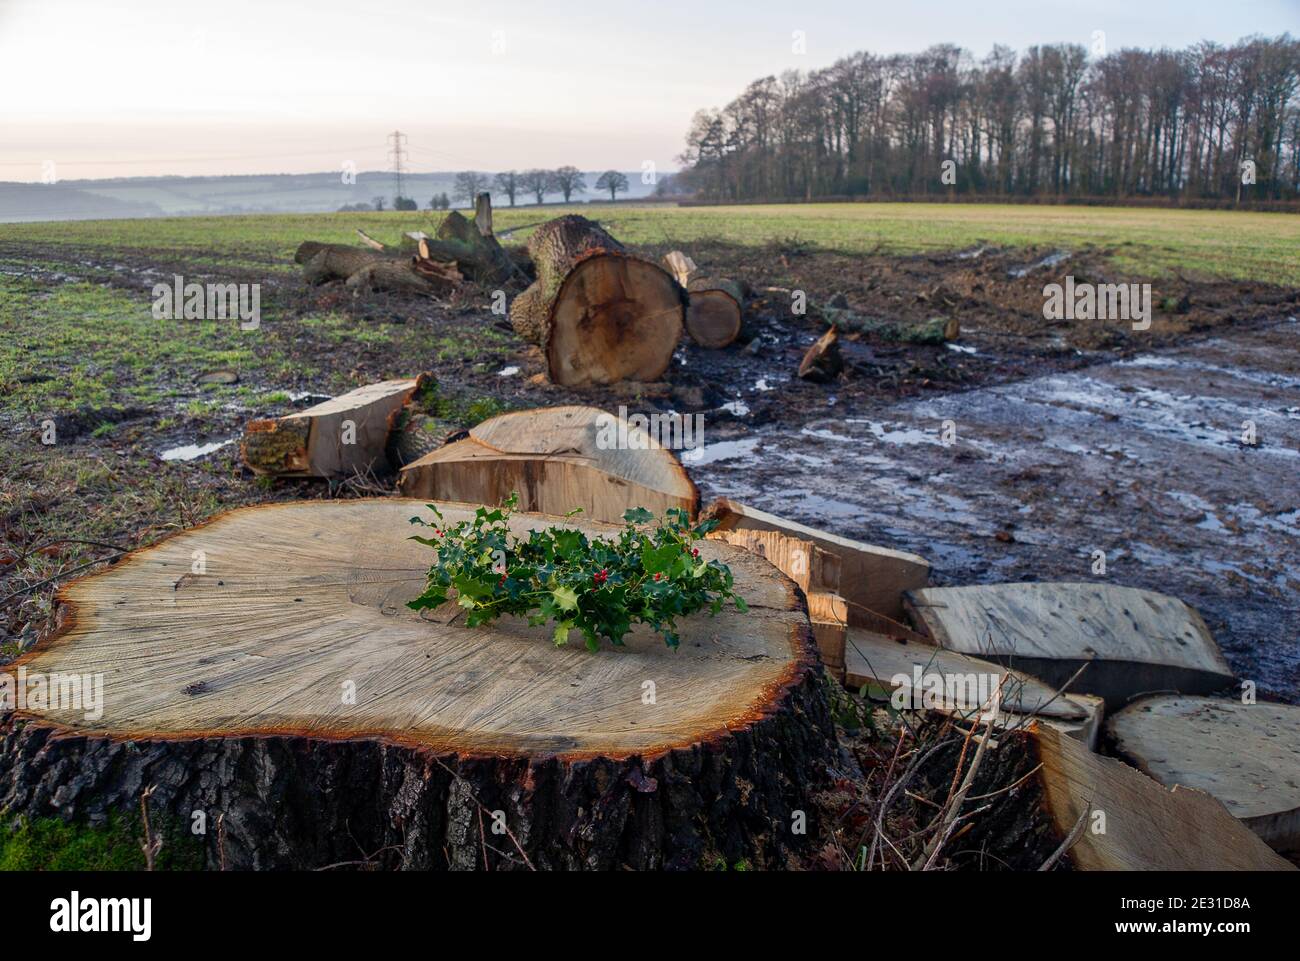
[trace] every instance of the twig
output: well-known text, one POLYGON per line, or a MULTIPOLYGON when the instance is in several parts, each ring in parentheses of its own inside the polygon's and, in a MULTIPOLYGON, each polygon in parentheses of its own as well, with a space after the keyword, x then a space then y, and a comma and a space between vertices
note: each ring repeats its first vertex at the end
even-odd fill
POLYGON ((155 857, 164 844, 161 837, 154 839, 152 834, 147 802, 156 789, 156 785, 150 785, 142 791, 140 802, 145 838, 141 845, 146 861, 146 871, 152 872, 155 867, 155 857))
POLYGON ((1076 844, 1083 832, 1086 821, 1091 811, 1091 800, 1085 802, 1083 810, 1076 823, 1062 843, 1044 863, 1039 867, 1038 871, 1047 871, 1076 844))
POLYGON ((93 560, 40 581, 23 587, 12 593, 0 601, 0 607, 6 605, 11 601, 29 592, 77 573, 81 571, 102 563, 107 563, 114 558, 111 557, 93 560))

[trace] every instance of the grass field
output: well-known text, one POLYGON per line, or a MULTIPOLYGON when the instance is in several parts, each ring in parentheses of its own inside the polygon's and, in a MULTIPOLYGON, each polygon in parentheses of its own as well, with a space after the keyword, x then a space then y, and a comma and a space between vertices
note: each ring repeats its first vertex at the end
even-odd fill
MULTIPOLYGON (((1116 269, 1152 278, 1177 274, 1300 285, 1300 215, 1108 207, 960 204, 811 204, 687 208, 627 205, 501 209, 495 215, 498 234, 574 211, 597 219, 626 244, 687 244, 704 241, 749 245, 797 242, 811 247, 848 253, 912 254, 982 245, 1078 248, 1091 246, 1110 253, 1116 269)), ((304 238, 352 243, 358 226, 382 240, 395 240, 404 230, 429 229, 441 215, 391 212, 308 215, 267 215, 0 225, 0 241, 86 246, 106 250, 143 251, 171 250, 192 261, 216 266, 246 264, 272 270, 293 271, 291 253, 304 238)), ((521 241, 528 235, 523 229, 507 239, 521 241)))

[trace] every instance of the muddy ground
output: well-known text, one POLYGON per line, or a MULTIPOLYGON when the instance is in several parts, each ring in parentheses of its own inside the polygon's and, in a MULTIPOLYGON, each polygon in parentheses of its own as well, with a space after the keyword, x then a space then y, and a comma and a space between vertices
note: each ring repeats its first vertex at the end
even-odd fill
MULTIPOLYGON (((1300 702, 1300 308, 1297 290, 1193 277, 1153 280, 1151 329, 1139 332, 1126 322, 1043 320, 1043 285, 1063 281, 1138 282, 1110 271, 1106 251, 976 249, 940 256, 846 256, 783 245, 747 248, 705 243, 689 251, 702 268, 749 282, 756 294, 741 342, 719 352, 682 345, 663 383, 578 392, 546 385, 542 358, 489 310, 489 292, 468 288, 446 302, 378 295, 356 300, 337 286, 308 290, 291 274, 253 264, 215 276, 162 250, 146 257, 72 248, 38 249, 0 242, 5 269, 49 288, 76 278, 123 289, 147 305, 151 284, 182 271, 188 280, 261 281, 268 328, 289 356, 312 360, 313 375, 258 385, 288 392, 290 409, 363 382, 431 370, 456 419, 495 405, 519 407, 567 403, 703 414, 705 447, 684 457, 705 497, 725 494, 840 534, 921 553, 933 562, 938 584, 1060 579, 1103 580, 1175 593, 1201 610, 1235 671, 1273 698, 1300 702), (851 308, 867 316, 911 320, 957 316, 961 338, 943 346, 916 346, 861 339, 844 341, 845 373, 832 384, 808 384, 793 376, 801 355, 822 329, 811 317, 790 312, 794 289, 821 303, 840 292, 851 308), (301 320, 327 311, 343 313, 367 336, 351 344, 323 340, 301 320), (413 331, 442 335, 463 347, 444 358, 410 355, 413 331), (1256 444, 1242 443, 1246 421, 1255 424, 1256 444), (956 441, 942 442, 946 421, 956 441)), ((62 575, 109 553, 107 546, 42 544, 67 537, 132 548, 230 506, 272 499, 370 495, 391 490, 391 477, 368 478, 333 488, 314 482, 259 483, 239 465, 233 440, 249 418, 282 412, 234 402, 190 422, 182 410, 92 409, 63 417, 59 450, 41 449, 27 413, 6 401, 16 387, 0 383, 0 457, 5 460, 0 512, 6 554, 0 557, 0 650, 11 655, 29 644, 58 617, 52 596, 62 575), (96 437, 92 428, 110 416, 117 427, 111 437, 96 437), (91 539, 82 525, 92 515, 98 519, 91 539)), ((175 373, 194 392, 195 370, 175 373)), ((25 375, 58 378, 58 369, 25 375)))

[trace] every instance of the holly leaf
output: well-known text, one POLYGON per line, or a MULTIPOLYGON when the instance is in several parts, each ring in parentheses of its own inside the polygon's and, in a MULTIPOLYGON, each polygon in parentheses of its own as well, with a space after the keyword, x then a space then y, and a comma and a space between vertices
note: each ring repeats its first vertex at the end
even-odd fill
POLYGON ((655 548, 648 548, 642 551, 641 557, 643 569, 649 574, 662 573, 666 571, 681 554, 680 546, 674 543, 655 548))
POLYGON ((576 592, 570 587, 563 586, 555 589, 550 593, 555 600, 556 606, 563 611, 577 610, 578 600, 576 592))
POLYGON ((650 522, 654 516, 650 511, 644 508, 639 507, 625 511, 623 518, 626 522, 634 524, 645 524, 650 522))

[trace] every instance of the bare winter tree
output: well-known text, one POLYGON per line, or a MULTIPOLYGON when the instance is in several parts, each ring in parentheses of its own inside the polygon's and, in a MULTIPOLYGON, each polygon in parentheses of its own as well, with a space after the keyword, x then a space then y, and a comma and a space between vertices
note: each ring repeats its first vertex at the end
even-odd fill
POLYGON ((573 166, 564 166, 552 171, 554 188, 563 195, 565 203, 570 202, 572 194, 586 192, 586 185, 583 173, 573 166))
POLYGON ((515 206, 517 195, 524 189, 521 180, 521 175, 515 170, 496 173, 493 183, 496 188, 507 196, 511 207, 515 206))
POLYGON ((609 190, 611 202, 616 200, 616 193, 620 191, 627 192, 629 188, 629 181, 625 174, 615 170, 609 170, 602 173, 595 185, 596 190, 609 190))
POLYGON ((454 180, 452 196, 454 200, 463 200, 468 207, 473 205, 479 193, 486 191, 489 186, 489 180, 486 174, 470 171, 465 171, 457 174, 454 180))
POLYGON ((521 189, 534 195, 537 204, 543 204, 545 195, 555 190, 552 172, 548 170, 534 168, 524 172, 520 177, 520 185, 521 189))

